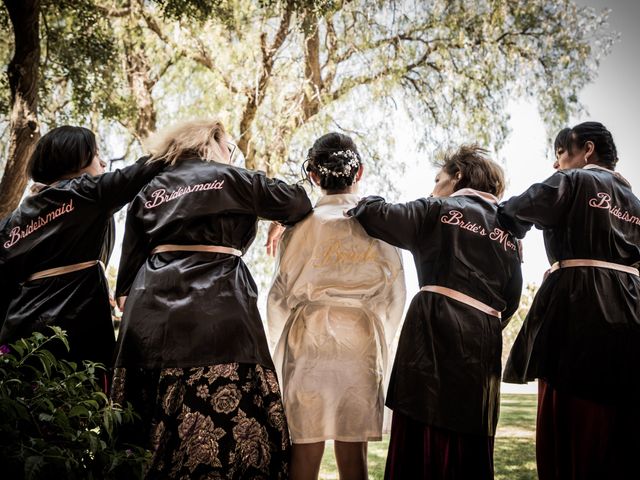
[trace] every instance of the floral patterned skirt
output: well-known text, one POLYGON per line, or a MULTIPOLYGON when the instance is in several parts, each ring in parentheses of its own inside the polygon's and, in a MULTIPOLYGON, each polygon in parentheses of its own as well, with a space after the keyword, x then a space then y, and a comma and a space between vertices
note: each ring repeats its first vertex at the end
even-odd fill
POLYGON ((145 446, 152 450, 152 458, 146 479, 287 479, 290 458, 290 440, 278 383, 274 372, 259 365, 233 363, 191 368, 176 368, 149 370, 134 368, 116 368, 114 375, 111 398, 118 403, 130 402, 142 419, 121 434, 121 441, 145 446))

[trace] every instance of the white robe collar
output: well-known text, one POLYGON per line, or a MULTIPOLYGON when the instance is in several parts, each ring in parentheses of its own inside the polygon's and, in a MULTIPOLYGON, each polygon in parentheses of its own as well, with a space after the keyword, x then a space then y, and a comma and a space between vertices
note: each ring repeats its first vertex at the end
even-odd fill
POLYGON ((346 193, 342 194, 336 194, 324 195, 316 202, 316 207, 324 205, 356 205, 361 198, 358 194, 352 193, 346 193))

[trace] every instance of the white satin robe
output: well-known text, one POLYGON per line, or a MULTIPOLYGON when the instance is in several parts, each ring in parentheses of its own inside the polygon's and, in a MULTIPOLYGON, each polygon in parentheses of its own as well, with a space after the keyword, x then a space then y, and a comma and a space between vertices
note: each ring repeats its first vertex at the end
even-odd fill
POLYGON ((344 212, 357 204, 359 197, 353 193, 322 196, 311 215, 284 233, 281 241, 278 270, 269 293, 267 309, 270 340, 275 348, 274 359, 283 388, 283 395, 292 441, 296 443, 311 443, 331 439, 349 442, 381 440, 383 418, 385 375, 388 365, 388 351, 402 317, 406 294, 400 250, 384 242, 369 237, 357 221, 344 216, 344 212))

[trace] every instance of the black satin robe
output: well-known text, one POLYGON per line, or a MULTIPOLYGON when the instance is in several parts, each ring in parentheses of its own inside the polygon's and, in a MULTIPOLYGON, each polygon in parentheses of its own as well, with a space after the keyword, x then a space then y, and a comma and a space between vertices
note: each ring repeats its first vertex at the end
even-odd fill
MULTIPOLYGON (((631 398, 640 399, 640 376, 637 371, 640 360, 640 277, 609 269, 589 267, 559 269, 550 274, 538 291, 523 326, 516 339, 505 369, 505 381, 519 384, 540 377, 557 389, 597 401, 616 402, 631 398)), ((521 195, 510 199, 500 207, 499 221, 520 238, 534 225, 543 230, 545 245, 549 262, 572 259, 595 259, 631 266, 640 262, 640 202, 626 181, 603 169, 578 169, 558 172, 543 182, 533 185, 521 195)))
POLYGON ((502 342, 501 331, 519 305, 522 282, 519 250, 514 238, 497 229, 497 205, 473 194, 448 197, 422 199, 404 204, 389 204, 379 197, 367 197, 351 212, 370 235, 412 252, 421 286, 436 285, 458 290, 502 312, 502 320, 440 294, 420 291, 413 297, 402 329, 388 389, 386 406, 420 422, 462 433, 494 435, 498 417, 502 342))
POLYGON ((289 224, 299 221, 311 211, 311 204, 303 188, 268 178, 263 174, 224 164, 184 158, 158 176, 133 200, 128 213, 117 287, 117 296, 128 295, 118 340, 116 366, 149 368, 190 367, 236 362, 273 366, 257 304, 258 293, 254 280, 241 257, 217 253, 171 252, 151 255, 153 247, 164 244, 227 246, 246 252, 255 238, 258 217, 289 224))
POLYGON ((111 365, 115 343, 107 280, 100 265, 62 275, 30 281, 25 281, 31 274, 44 270, 94 260, 101 260, 106 264, 113 248, 114 230, 112 215, 132 199, 142 186, 150 180, 162 166, 158 164, 144 165, 144 158, 133 165, 95 177, 86 175, 58 182, 25 199, 12 214, 0 222, 0 319, 2 323, 0 343, 10 343, 35 331, 48 332, 47 325, 57 325, 67 331, 71 350, 68 357, 78 362, 85 359, 111 365))

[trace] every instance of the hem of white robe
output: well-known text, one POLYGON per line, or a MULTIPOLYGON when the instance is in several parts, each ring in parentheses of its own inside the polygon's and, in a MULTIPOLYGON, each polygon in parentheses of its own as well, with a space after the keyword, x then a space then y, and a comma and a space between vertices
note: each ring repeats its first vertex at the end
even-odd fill
POLYGON ((382 441, 382 434, 366 434, 364 435, 351 436, 333 435, 326 435, 315 437, 310 438, 294 439, 292 436, 292 444, 301 444, 316 443, 331 440, 339 441, 344 442, 357 442, 382 441))

